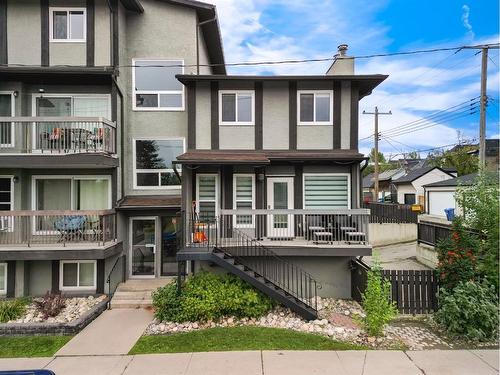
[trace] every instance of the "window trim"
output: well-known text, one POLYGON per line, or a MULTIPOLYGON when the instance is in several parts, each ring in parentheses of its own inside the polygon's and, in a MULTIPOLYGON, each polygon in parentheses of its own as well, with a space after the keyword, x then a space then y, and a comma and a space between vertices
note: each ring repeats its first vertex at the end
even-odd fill
MULTIPOLYGON (((199 211, 200 207, 199 203, 200 201, 199 196, 199 177, 215 176, 215 217, 217 218, 219 214, 220 211, 219 206, 220 197, 218 196, 220 195, 219 188, 219 174, 217 173, 197 173, 196 176, 196 209, 195 213, 199 215, 199 211)), ((210 200, 203 200, 201 202, 213 202, 210 200)))
MULTIPOLYGON (((237 177, 251 177, 252 189, 252 194, 251 209, 254 210, 255 208, 255 200, 256 202, 255 195, 256 191, 255 178, 255 174, 247 173, 234 173, 233 176, 233 209, 237 211, 237 202, 250 202, 247 200, 237 200, 237 194, 236 183, 237 177)), ((247 224, 238 224, 236 218, 237 220, 237 215, 234 215, 233 218, 234 227, 239 228, 254 228, 255 224, 255 215, 251 215, 251 223, 247 224)), ((246 216, 245 214, 241 216, 246 216)))
MULTIPOLYGON (((351 174, 349 173, 324 173, 318 172, 320 173, 303 173, 302 184, 302 205, 303 209, 308 210, 313 210, 315 209, 305 207, 306 197, 305 183, 307 175, 308 176, 346 176, 347 178, 347 208, 345 208, 350 210, 352 205, 351 198, 351 174)), ((343 208, 338 208, 341 209, 343 208)))
POLYGON ((87 39, 87 11, 85 7, 49 7, 49 28, 50 42, 59 43, 85 43, 87 39), (67 26, 68 38, 64 39, 58 39, 54 38, 54 28, 53 30, 54 22, 54 12, 58 12, 63 11, 67 12, 67 26), (71 11, 76 12, 83 12, 83 16, 84 20, 83 25, 83 39, 73 39, 69 38, 70 34, 70 17, 69 15, 71 11))
MULTIPOLYGON (((15 111, 15 100, 16 98, 14 94, 14 91, 1 91, 0 89, 0 95, 10 95, 11 97, 11 117, 15 117, 16 116, 15 111)), ((10 143, 0 144, 1 149, 2 148, 14 148, 15 146, 15 124, 13 121, 11 124, 11 141, 10 143)))
MULTIPOLYGON (((175 168, 159 169, 136 169, 136 141, 150 140, 159 141, 175 141, 181 140, 183 144, 183 153, 187 152, 186 151, 186 139, 183 137, 163 137, 159 138, 155 137, 142 137, 138 138, 132 138, 133 174, 133 190, 168 190, 181 189, 182 183, 178 185, 158 186, 137 186, 137 173, 151 173, 158 172, 158 174, 168 172, 173 172, 175 168)), ((161 177, 158 182, 161 183, 161 177)), ((178 174, 181 174, 180 170, 178 174)))
POLYGON ((333 100, 334 90, 297 90, 297 125, 311 125, 332 126, 333 124, 333 100), (316 95, 329 94, 330 96, 330 121, 316 121, 316 95), (301 111, 300 98, 301 94, 314 94, 313 103, 313 115, 314 121, 300 121, 300 109, 301 111))
POLYGON ((185 88, 183 84, 181 90, 135 90, 136 84, 136 62, 147 61, 153 61, 170 62, 181 61, 183 66, 182 67, 182 74, 184 74, 185 70, 184 66, 185 62, 183 58, 176 59, 154 58, 132 58, 132 110, 140 112, 143 111, 185 111, 185 88), (136 94, 158 94, 158 107, 136 107, 136 94), (182 103, 181 107, 160 107, 160 94, 178 94, 180 93, 182 97, 182 103))
POLYGON ((93 291, 97 289, 97 260, 60 260, 59 277, 59 287, 61 291, 93 291), (94 266, 94 271, 93 286, 79 286, 80 280, 79 281, 80 269, 80 263, 92 263, 94 266), (74 264, 77 263, 77 286, 63 286, 64 279, 63 274, 63 268, 64 264, 74 264))
POLYGON ((255 126, 255 90, 219 90, 218 97, 219 125, 224 126, 255 126), (236 121, 222 121, 222 96, 225 94, 232 94, 236 95, 235 106, 236 121), (237 121, 238 113, 238 94, 251 94, 251 121, 237 121))
POLYGON ((0 267, 4 267, 5 269, 5 279, 2 287, 0 290, 0 296, 4 297, 7 293, 8 274, 8 267, 7 262, 0 262, 0 267))

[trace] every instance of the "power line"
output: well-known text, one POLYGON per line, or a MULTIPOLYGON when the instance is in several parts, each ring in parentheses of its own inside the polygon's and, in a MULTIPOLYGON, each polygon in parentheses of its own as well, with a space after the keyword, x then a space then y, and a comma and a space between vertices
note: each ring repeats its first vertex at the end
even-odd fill
MULTIPOLYGON (((356 59, 367 59, 372 58, 419 54, 440 52, 441 51, 460 51, 466 49, 495 48, 500 48, 500 43, 495 44, 475 45, 469 45, 441 48, 437 48, 387 53, 373 54, 369 55, 349 56, 356 59)), ((332 57, 309 59, 294 59, 286 60, 264 61, 253 61, 229 63, 199 64, 199 66, 208 67, 213 67, 224 66, 228 67, 237 66, 250 66, 267 65, 290 64, 294 64, 316 62, 323 62, 336 60, 337 56, 332 57)), ((168 68, 181 67, 185 68, 190 67, 196 68, 198 64, 158 64, 156 65, 118 65, 115 67, 124 68, 132 68, 136 67, 145 68, 168 68)), ((40 67, 40 65, 16 64, 8 64, 2 66, 33 67, 40 67)), ((69 67, 73 68, 75 66, 69 65, 53 65, 50 67, 69 67)))
MULTIPOLYGON (((432 148, 422 149, 416 149, 408 150, 408 152, 402 153, 399 155, 403 155, 406 154, 410 152, 414 152, 418 153, 431 151, 445 148, 450 147, 462 145, 466 145, 468 144, 464 142, 473 142, 477 141, 476 137, 465 141, 461 141, 461 142, 438 146, 432 148)), ((397 154, 393 156, 397 156, 398 154, 397 154)))

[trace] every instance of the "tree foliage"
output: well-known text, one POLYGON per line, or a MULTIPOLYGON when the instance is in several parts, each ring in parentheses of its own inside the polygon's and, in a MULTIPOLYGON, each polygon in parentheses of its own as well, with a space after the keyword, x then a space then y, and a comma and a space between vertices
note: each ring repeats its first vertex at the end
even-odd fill
POLYGON ((475 149, 475 147, 470 145, 464 144, 449 150, 444 151, 440 150, 429 154, 430 165, 443 168, 455 168, 459 176, 465 175, 477 172, 478 168, 478 157, 469 152, 475 149))

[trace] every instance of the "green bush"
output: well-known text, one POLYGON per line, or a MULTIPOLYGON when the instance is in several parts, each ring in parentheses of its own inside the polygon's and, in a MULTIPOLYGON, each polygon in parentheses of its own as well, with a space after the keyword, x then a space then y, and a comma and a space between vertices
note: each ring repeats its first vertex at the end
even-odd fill
POLYGON ((438 258, 438 265, 437 270, 440 276, 440 286, 451 290, 461 282, 474 280, 477 275, 477 260, 476 256, 480 245, 477 237, 473 235, 465 229, 462 219, 457 217, 453 222, 453 230, 450 238, 439 241, 436 247, 438 258))
POLYGON ((5 323, 11 320, 17 319, 25 313, 26 309, 26 300, 22 299, 15 299, 11 300, 0 301, 0 323, 5 323))
POLYGON ((460 283, 452 290, 441 289, 439 293, 439 309, 434 315, 436 321, 440 324, 444 326, 449 333, 456 336, 460 336, 475 340, 486 340, 490 338, 496 337, 499 321, 498 296, 493 285, 469 281, 460 283))
POLYGON ((366 316, 362 321, 364 327, 368 334, 374 336, 378 336, 382 335, 384 326, 392 321, 397 315, 397 309, 394 302, 392 302, 390 298, 391 294, 391 285, 389 281, 384 279, 381 273, 381 269, 376 257, 372 269, 368 271, 367 278, 367 286, 365 291, 362 295, 362 303, 366 316))
POLYGON ((224 316, 247 317, 259 317, 270 310, 273 306, 272 301, 267 297, 237 277, 229 275, 219 275, 208 272, 201 272, 188 278, 182 288, 180 296, 177 292, 177 284, 173 283, 159 289, 153 293, 153 305, 155 309, 155 316, 162 321, 172 321, 176 322, 216 320, 224 316))

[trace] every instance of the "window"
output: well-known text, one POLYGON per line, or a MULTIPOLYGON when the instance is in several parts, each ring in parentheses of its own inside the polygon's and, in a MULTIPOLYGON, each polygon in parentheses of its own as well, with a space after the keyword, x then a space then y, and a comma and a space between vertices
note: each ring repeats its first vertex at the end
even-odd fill
POLYGON ((184 153, 184 139, 152 140, 143 140, 134 140, 134 157, 135 161, 134 188, 156 189, 173 187, 178 188, 181 183, 174 171, 173 161, 180 155, 184 153))
MULTIPOLYGON (((11 117, 15 115, 14 96, 12 92, 0 92, 0 117, 11 117)), ((0 122, 0 147, 14 147, 14 122, 0 122)))
POLYGON ((404 204, 415 204, 416 202, 416 195, 413 193, 405 193, 404 196, 404 204))
MULTIPOLYGON (((235 174, 233 177, 233 195, 234 209, 254 209, 255 207, 254 201, 255 193, 255 175, 249 174, 235 174)), ((253 215, 235 215, 235 225, 238 227, 249 227, 253 226, 253 215)))
POLYGON ((217 215, 218 209, 218 175, 214 174, 196 174, 196 211, 201 221, 213 221, 217 215))
POLYGON ((7 292, 7 263, 0 263, 0 295, 5 295, 7 292))
POLYGON ((50 8, 50 19, 51 41, 56 42, 86 42, 86 8, 50 8))
POLYGON ((350 208, 350 193, 349 174, 304 174, 304 209, 335 209, 350 208))
POLYGON ((34 98, 34 112, 38 116, 53 117, 63 116, 72 117, 102 117, 108 119, 111 117, 110 108, 110 95, 59 95, 45 94, 42 96, 38 96, 34 98))
POLYGON ((184 110, 184 86, 179 82, 175 76, 184 72, 184 60, 145 60, 133 59, 133 94, 134 98, 133 105, 133 110, 184 110))
MULTIPOLYGON (((13 199, 14 201, 13 192, 14 187, 13 182, 13 177, 9 176, 0 176, 0 211, 9 211, 13 210, 13 199)), ((12 216, 0 216, 0 232, 5 231, 11 232, 13 229, 13 225, 14 221, 12 216)))
POLYGON ((221 125, 254 125, 254 91, 233 91, 221 90, 219 93, 219 117, 221 125))
POLYGON ((323 90, 321 91, 298 91, 298 125, 305 125, 310 124, 317 125, 333 125, 333 116, 332 118, 333 106, 333 91, 323 90))
POLYGON ((60 266, 60 290, 81 290, 83 289, 92 290, 96 289, 96 261, 92 260, 86 261, 61 261, 60 266))

